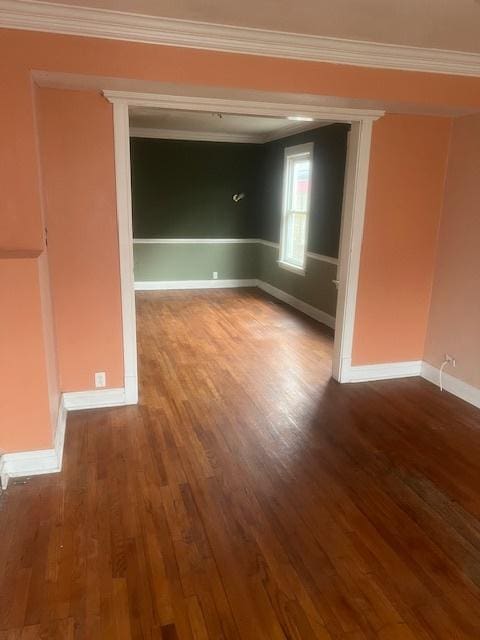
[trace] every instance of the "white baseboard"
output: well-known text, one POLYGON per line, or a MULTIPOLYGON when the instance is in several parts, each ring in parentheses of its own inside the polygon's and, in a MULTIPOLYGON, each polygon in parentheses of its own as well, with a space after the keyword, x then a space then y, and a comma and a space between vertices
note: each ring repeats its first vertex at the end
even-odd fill
POLYGON ((293 307, 314 319, 326 325, 331 328, 335 328, 335 318, 332 316, 293 296, 279 289, 264 281, 258 280, 257 285, 258 287, 267 293, 293 307))
POLYGON ((65 407, 68 411, 72 410, 76 410, 100 408, 119 406, 127 404, 132 404, 126 402, 125 388, 111 388, 109 389, 99 389, 76 392, 68 392, 63 394, 63 398, 65 407))
POLYGON ((257 284, 257 279, 226 279, 222 280, 191 280, 169 281, 138 281, 133 284, 136 291, 174 290, 206 289, 219 288, 255 287, 257 284))
MULTIPOLYGON (((347 367, 345 375, 340 382, 362 382, 420 376, 439 387, 440 385, 440 370, 426 362, 422 361, 408 361, 402 362, 347 367)), ((478 408, 480 408, 480 388, 475 387, 449 374, 444 372, 442 377, 443 389, 478 408)))
MULTIPOLYGON (((443 372, 442 377, 442 383, 443 389, 480 409, 480 389, 469 384, 459 379, 454 377, 447 373, 443 372)), ((440 385, 440 370, 426 362, 423 362, 421 375, 425 379, 439 387, 440 385)))
POLYGON ((229 280, 194 280, 190 281, 186 280, 180 281, 137 281, 134 286, 136 291, 186 290, 220 288, 258 287, 278 299, 284 302, 320 322, 332 328, 335 328, 335 318, 328 314, 297 298, 273 286, 266 282, 256 279, 233 279, 229 280))
POLYGON ((47 474, 61 471, 63 459, 64 443, 68 411, 75 410, 110 407, 132 404, 136 404, 136 394, 127 397, 124 387, 113 389, 101 389, 88 391, 63 393, 60 399, 54 441, 54 445, 51 449, 37 450, 3 454, 0 459, 0 475, 1 485, 4 490, 7 486, 10 478, 47 474))
POLYGON ((10 478, 38 475, 59 472, 62 466, 67 413, 62 396, 60 399, 56 426, 54 440, 54 447, 49 449, 12 453, 7 453, 2 456, 0 462, 0 476, 2 489, 6 489, 10 478))
POLYGON ((342 382, 361 382, 392 379, 417 376, 421 376, 422 366, 422 361, 406 361, 399 362, 376 364, 371 365, 351 366, 348 369, 342 382))
POLYGON ((124 402, 125 405, 134 405, 138 404, 138 378, 136 372, 135 375, 125 375, 124 402))

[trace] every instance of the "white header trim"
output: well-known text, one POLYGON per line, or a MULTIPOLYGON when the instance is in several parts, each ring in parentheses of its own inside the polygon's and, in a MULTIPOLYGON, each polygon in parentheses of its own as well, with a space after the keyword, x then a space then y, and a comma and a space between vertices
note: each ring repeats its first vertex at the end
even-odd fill
POLYGON ((120 278, 122 306, 123 351, 124 359, 124 384, 126 403, 135 405, 138 401, 138 384, 135 299, 133 292, 133 272, 134 268, 132 239, 133 235, 132 225, 131 180, 129 133, 129 122, 128 105, 123 103, 115 103, 113 107, 114 142, 116 190, 118 238, 120 257, 120 278))
POLYGON ((341 107, 325 104, 269 102, 261 99, 257 100, 247 100, 231 98, 206 97, 198 95, 163 94, 113 90, 107 89, 102 92, 107 100, 114 104, 123 104, 130 107, 141 107, 191 111, 196 112, 219 112, 227 114, 265 116, 286 118, 293 113, 299 116, 313 118, 321 126, 326 121, 330 124, 334 122, 346 122, 350 123, 368 120, 375 121, 385 114, 385 110, 375 109, 341 107))
POLYGON ((76 7, 30 0, 0 0, 0 27, 30 30, 192 48, 247 54, 378 68, 472 76, 480 76, 480 54, 360 41, 276 31, 223 25, 135 14, 96 8, 76 7))
MULTIPOLYGON (((306 251, 306 257, 308 258, 333 264, 338 265, 338 258, 333 257, 309 251, 306 251)), ((262 239, 255 240, 260 244, 274 248, 279 249, 279 243, 274 242, 262 239)))
POLYGON ((85 391, 63 393, 60 398, 53 447, 49 449, 24 451, 4 454, 0 457, 0 479, 2 488, 6 489, 10 478, 56 473, 62 470, 65 435, 68 411, 86 409, 127 405, 131 403, 124 388, 110 388, 85 391))
POLYGON ((372 131, 372 121, 366 120, 359 123, 353 123, 348 138, 339 250, 339 267, 337 271, 338 290, 336 316, 335 336, 333 358, 333 377, 340 382, 348 381, 349 370, 351 366, 356 310, 356 304, 360 267, 361 251, 365 213, 372 131))

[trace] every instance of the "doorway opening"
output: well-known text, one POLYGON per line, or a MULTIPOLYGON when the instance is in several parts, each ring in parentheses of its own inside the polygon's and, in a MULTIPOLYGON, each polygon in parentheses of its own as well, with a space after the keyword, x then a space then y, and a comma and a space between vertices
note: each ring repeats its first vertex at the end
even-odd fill
POLYGON ((209 289, 256 286, 333 329, 332 374, 341 383, 349 380, 356 297, 372 124, 382 113, 295 104, 284 104, 208 98, 104 92, 114 106, 115 149, 124 336, 126 402, 136 403, 138 393, 136 327, 134 290, 209 289))

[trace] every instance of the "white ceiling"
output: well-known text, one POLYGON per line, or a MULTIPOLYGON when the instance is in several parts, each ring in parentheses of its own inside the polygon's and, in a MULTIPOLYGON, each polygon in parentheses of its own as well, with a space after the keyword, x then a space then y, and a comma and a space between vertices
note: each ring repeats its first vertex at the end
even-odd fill
POLYGON ((242 142, 251 142, 260 143, 286 136, 304 130, 324 126, 329 123, 324 121, 312 122, 295 122, 285 118, 265 117, 172 110, 137 107, 130 110, 130 123, 132 135, 139 135, 161 137, 177 137, 181 139, 182 135, 193 133, 198 134, 198 139, 228 140, 242 142))
POLYGON ((63 0, 63 4, 107 9, 140 14, 221 24, 326 36, 346 39, 480 53, 480 0, 295 0, 244 0, 240 2, 230 0, 63 0))

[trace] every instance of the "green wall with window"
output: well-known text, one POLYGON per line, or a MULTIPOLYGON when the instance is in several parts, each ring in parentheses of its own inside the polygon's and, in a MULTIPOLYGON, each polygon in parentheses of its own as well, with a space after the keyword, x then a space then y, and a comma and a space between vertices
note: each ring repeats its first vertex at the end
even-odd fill
POLYGON ((269 143, 265 147, 262 159, 261 176, 263 187, 259 195, 260 217, 260 238, 278 243, 280 235, 284 157, 285 148, 310 142, 314 143, 314 156, 312 182, 310 219, 307 250, 331 257, 338 257, 339 240, 343 194, 347 141, 349 125, 334 124, 269 143))
MULTIPOLYGON (((275 243, 279 243, 282 203, 284 148, 308 142, 314 142, 314 163, 308 243, 308 251, 334 258, 338 257, 338 251, 348 126, 335 124, 265 144, 243 144, 179 141, 135 138, 131 139, 133 222, 135 239, 261 239, 275 243), (233 193, 245 193, 245 198, 236 204, 232 199, 233 193)), ((278 247, 251 242, 212 244, 134 244, 135 281, 209 280, 216 271, 220 280, 259 279, 331 315, 335 314, 336 290, 332 282, 336 274, 336 264, 308 257, 305 275, 290 273, 278 266, 278 247)))

